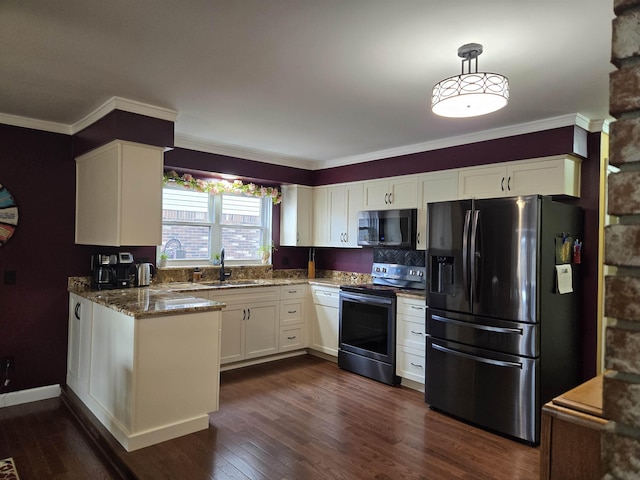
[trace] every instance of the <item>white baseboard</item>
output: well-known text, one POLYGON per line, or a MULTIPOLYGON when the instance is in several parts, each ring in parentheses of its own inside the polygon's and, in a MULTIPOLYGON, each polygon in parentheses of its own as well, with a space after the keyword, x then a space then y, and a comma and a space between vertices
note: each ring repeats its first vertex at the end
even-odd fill
POLYGON ((59 384, 46 386, 36 388, 0 394, 0 408, 5 407, 13 406, 21 404, 33 402, 50 398, 54 398, 60 396, 61 388, 59 384))

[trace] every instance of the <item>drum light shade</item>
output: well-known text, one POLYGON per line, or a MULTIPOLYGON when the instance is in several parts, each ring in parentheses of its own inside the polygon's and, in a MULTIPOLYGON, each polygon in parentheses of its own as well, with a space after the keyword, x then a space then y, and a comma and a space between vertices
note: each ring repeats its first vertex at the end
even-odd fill
POLYGON ((482 45, 476 44, 468 44, 459 48, 458 55, 463 58, 462 63, 462 73, 445 79, 436 84, 433 89, 432 100, 432 112, 440 116, 458 118, 478 116, 494 112, 506 106, 509 98, 509 87, 508 80, 504 75, 477 71, 477 58, 482 52, 482 45), (471 62, 475 58, 475 72, 471 72, 471 62), (465 61, 467 65, 467 71, 465 74, 465 61))

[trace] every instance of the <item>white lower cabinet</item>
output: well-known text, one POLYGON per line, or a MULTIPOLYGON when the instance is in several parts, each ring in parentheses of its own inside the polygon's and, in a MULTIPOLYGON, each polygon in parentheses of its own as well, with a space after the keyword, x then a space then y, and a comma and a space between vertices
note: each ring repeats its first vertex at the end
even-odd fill
POLYGON ((225 364, 277 353, 279 349, 280 329, 280 296, 279 287, 259 287, 261 288, 241 289, 235 292, 227 292, 221 293, 214 291, 210 292, 209 298, 226 304, 222 311, 221 355, 220 363, 225 364))
POLYGON ((306 318, 306 307, 307 285, 280 286, 280 330, 278 346, 278 352, 284 352, 293 351, 307 347, 306 318))
POLYGON ((320 285, 311 285, 314 315, 312 317, 311 337, 309 347, 315 350, 334 356, 338 356, 338 335, 339 313, 339 287, 335 287, 320 285))
POLYGON ((425 354, 426 330, 425 326, 426 304, 424 299, 397 297, 397 325, 396 348, 396 375, 423 384, 425 383, 425 354))
POLYGON ((218 410, 219 386, 220 311, 212 311, 136 318, 70 294, 70 320, 67 382, 70 388, 128 452, 184 435, 209 428, 209 413, 218 410))

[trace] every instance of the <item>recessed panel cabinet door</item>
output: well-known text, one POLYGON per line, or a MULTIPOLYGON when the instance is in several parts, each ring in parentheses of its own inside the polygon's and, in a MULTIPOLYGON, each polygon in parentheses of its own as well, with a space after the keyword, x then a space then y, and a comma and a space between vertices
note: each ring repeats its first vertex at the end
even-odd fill
POLYGON ((245 344, 244 340, 245 334, 245 329, 246 307, 235 305, 227 305, 222 311, 221 344, 221 364, 229 363, 241 360, 245 358, 245 344))
POLYGON ((247 317, 245 321, 245 358, 248 359, 276 353, 278 352, 278 343, 280 330, 279 325, 279 305, 269 302, 259 303, 247 304, 247 317))

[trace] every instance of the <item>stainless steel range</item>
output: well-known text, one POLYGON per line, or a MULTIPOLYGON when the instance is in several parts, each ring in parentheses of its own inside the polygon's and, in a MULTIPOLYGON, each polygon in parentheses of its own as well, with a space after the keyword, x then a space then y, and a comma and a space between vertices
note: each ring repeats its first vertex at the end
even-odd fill
POLYGON ((426 286, 425 267, 379 263, 374 263, 372 269, 373 284, 341 285, 339 308, 340 309, 338 367, 371 378, 390 385, 398 385, 401 379, 396 374, 396 295, 401 290, 424 291, 426 286))

